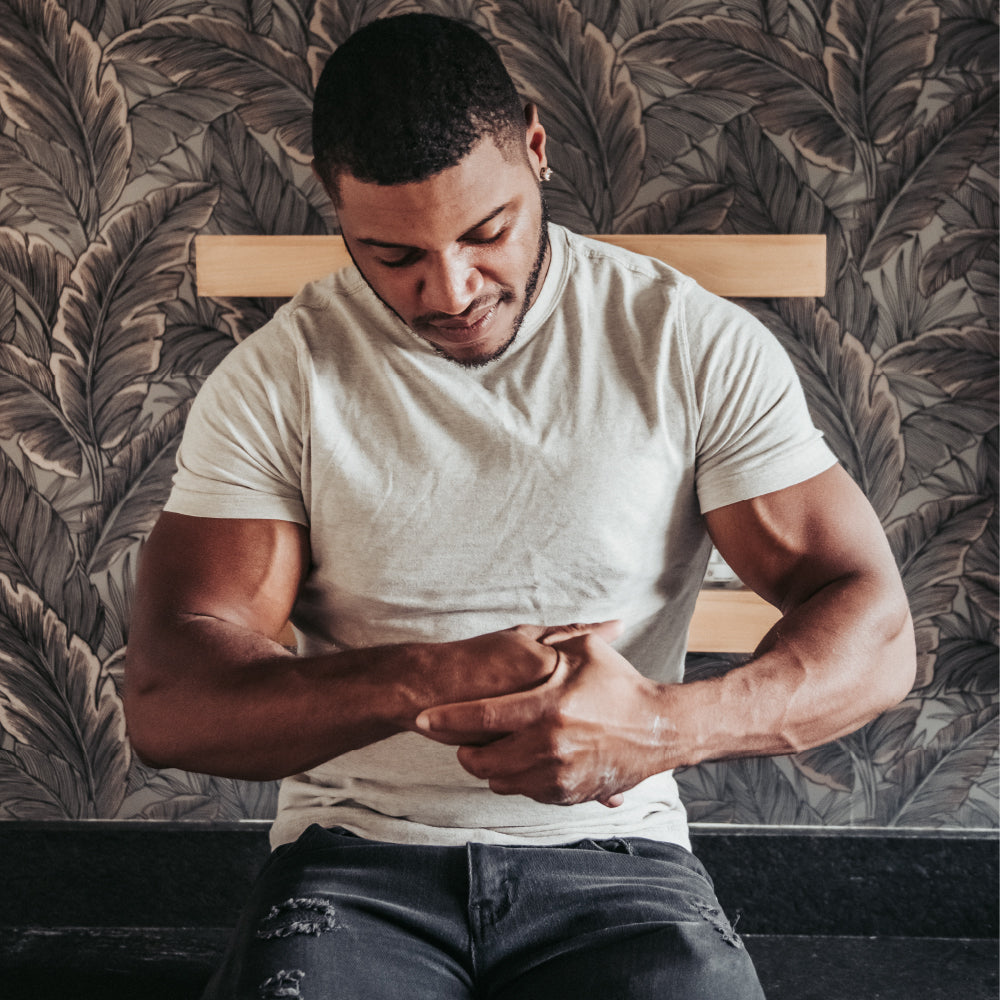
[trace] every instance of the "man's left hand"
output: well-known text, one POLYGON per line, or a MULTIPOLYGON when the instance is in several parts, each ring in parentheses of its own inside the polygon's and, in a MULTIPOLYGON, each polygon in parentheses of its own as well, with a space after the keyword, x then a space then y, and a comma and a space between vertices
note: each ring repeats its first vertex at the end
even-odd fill
POLYGON ((500 794, 521 794, 541 802, 566 805, 595 800, 609 806, 621 805, 623 793, 650 775, 674 766, 666 752, 672 726, 664 715, 665 687, 643 677, 605 641, 592 634, 584 634, 549 643, 560 653, 556 669, 545 682, 525 692, 430 708, 417 717, 417 729, 438 742, 459 746, 458 760, 471 775, 488 781, 491 789, 500 794))

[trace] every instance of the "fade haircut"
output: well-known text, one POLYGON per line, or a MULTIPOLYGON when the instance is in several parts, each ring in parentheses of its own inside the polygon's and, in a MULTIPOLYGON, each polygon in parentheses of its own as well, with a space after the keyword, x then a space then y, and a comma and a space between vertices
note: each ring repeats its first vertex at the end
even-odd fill
POLYGON ((515 155, 525 136, 524 108, 512 81, 494 48, 471 28, 455 20, 427 14, 406 14, 370 22, 345 41, 328 59, 316 87, 312 123, 313 151, 319 173, 336 198, 338 177, 345 171, 364 182, 388 185, 422 181, 459 162, 483 137, 491 137, 503 153, 515 155))

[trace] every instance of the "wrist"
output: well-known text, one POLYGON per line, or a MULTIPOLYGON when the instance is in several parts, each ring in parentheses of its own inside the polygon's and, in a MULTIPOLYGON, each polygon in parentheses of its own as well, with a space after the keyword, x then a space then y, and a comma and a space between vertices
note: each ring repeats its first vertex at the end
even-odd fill
POLYGON ((788 740, 786 734, 789 706, 794 696, 794 687, 786 678, 782 678, 770 654, 765 654, 720 676, 675 686, 673 716, 677 723, 677 739, 683 765, 694 765, 705 761, 791 753, 796 749, 788 740))
POLYGON ((332 663, 335 673, 352 676, 360 701, 365 707, 365 712, 376 721, 390 735, 413 729, 416 715, 427 706, 421 678, 425 673, 420 666, 427 661, 428 644, 413 642, 366 648, 335 654, 332 663))
POLYGON ((722 744, 720 735, 725 723, 719 717, 720 709, 716 679, 687 683, 672 683, 658 685, 655 733, 663 760, 662 770, 690 766, 726 755, 720 752, 722 744))
POLYGON ((386 709, 393 724, 401 731, 414 730, 416 715, 433 704, 427 683, 429 673, 428 668, 434 643, 407 642, 391 647, 388 655, 381 665, 380 676, 375 685, 380 697, 386 698, 386 709))

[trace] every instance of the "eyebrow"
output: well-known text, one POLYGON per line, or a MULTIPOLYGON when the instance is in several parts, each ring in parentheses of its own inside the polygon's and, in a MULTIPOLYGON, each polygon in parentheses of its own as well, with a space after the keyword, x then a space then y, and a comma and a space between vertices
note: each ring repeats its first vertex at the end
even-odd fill
MULTIPOLYGON (((369 246, 384 249, 394 249, 401 250, 416 249, 412 245, 383 241, 373 238, 362 238, 357 238, 357 242, 369 246)), ((461 239, 490 222, 508 209, 510 203, 499 206, 463 233, 461 239)))

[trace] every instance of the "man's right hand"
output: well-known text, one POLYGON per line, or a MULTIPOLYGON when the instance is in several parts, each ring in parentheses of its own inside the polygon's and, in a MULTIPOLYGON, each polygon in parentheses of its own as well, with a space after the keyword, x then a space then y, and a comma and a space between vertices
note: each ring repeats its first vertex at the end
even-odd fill
POLYGON ((534 625, 521 625, 500 631, 445 643, 417 644, 410 648, 413 665, 405 677, 387 678, 387 683, 395 683, 403 697, 403 718, 399 721, 403 728, 416 731, 415 718, 421 711, 440 705, 492 697, 528 690, 545 681, 555 669, 558 659, 553 644, 578 635, 594 633, 610 643, 621 634, 622 624, 613 620, 607 622, 546 627, 534 625))

